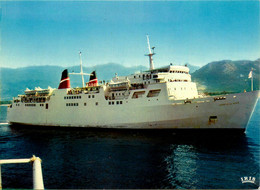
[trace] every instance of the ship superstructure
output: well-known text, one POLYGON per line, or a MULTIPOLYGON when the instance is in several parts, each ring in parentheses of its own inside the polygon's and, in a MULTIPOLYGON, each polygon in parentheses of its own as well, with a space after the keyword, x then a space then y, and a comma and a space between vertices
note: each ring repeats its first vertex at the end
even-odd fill
POLYGON ((59 87, 58 89, 49 88, 44 90, 39 88, 32 90, 27 89, 24 95, 20 95, 13 99, 13 103, 8 110, 8 119, 10 123, 15 124, 49 126, 79 127, 114 128, 127 129, 212 129, 235 129, 244 131, 254 109, 259 93, 258 91, 244 93, 210 97, 203 97, 198 95, 196 84, 191 81, 191 77, 188 66, 181 66, 169 65, 158 69, 154 69, 152 56, 155 54, 151 50, 148 37, 148 41, 150 70, 125 76, 114 76, 110 82, 98 84, 98 82, 95 71, 90 74, 90 80, 85 85, 83 75, 88 75, 83 73, 81 60, 81 72, 79 73, 82 77, 82 87, 75 88, 71 88, 69 74, 67 70, 63 71, 59 87))

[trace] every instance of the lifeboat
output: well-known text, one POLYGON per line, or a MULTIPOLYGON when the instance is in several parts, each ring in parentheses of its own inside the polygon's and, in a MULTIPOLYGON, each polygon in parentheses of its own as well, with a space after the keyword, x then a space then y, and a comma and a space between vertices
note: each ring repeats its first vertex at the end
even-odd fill
POLYGON ((121 81, 123 82, 118 82, 110 83, 109 85, 110 91, 119 91, 128 90, 130 86, 130 85, 129 81, 121 81))

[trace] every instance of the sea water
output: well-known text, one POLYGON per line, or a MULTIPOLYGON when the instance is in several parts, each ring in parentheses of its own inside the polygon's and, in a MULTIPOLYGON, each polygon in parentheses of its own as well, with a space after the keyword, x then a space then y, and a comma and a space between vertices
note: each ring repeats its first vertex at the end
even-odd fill
MULTIPOLYGON (((19 127, 14 128, 5 124, 0 124, 0 159, 27 158, 36 155, 42 159, 42 166, 45 189, 60 189, 121 188, 135 189, 148 188, 161 188, 213 189, 238 189, 259 188, 259 161, 260 107, 259 100, 245 134, 190 134, 158 133, 157 131, 151 132, 103 130, 48 128, 44 129, 19 127), (242 183, 244 177, 256 178, 254 183, 242 183)), ((2 165, 2 188, 32 188, 32 164, 13 164, 11 165, 2 165)), ((7 107, 0 106, 0 123, 6 123, 7 107)))

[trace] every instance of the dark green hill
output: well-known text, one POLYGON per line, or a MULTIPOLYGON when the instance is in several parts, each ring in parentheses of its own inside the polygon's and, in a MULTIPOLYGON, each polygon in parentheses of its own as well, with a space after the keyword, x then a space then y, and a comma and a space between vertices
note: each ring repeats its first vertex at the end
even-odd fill
POLYGON ((212 62, 204 66, 192 74, 192 80, 197 83, 198 89, 202 91, 213 92, 219 92, 223 91, 234 92, 241 92, 245 90, 250 91, 251 89, 251 79, 248 78, 248 74, 253 67, 254 83, 254 90, 259 89, 259 73, 260 59, 257 60, 253 61, 244 60, 240 61, 235 61, 227 60, 212 62))

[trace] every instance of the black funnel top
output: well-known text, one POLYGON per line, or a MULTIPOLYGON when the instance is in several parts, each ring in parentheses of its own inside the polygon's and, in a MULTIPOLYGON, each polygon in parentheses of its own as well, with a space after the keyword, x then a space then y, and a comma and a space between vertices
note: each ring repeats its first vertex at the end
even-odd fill
POLYGON ((66 68, 62 73, 61 80, 68 78, 68 70, 66 68))
POLYGON ((97 72, 93 71, 90 76, 89 82, 90 81, 97 78, 96 75, 96 73, 97 72))

